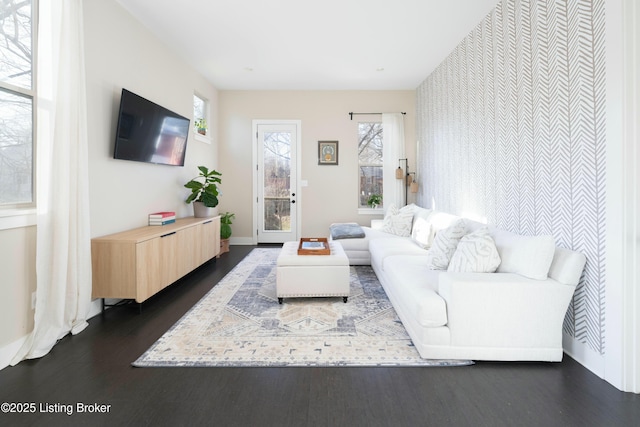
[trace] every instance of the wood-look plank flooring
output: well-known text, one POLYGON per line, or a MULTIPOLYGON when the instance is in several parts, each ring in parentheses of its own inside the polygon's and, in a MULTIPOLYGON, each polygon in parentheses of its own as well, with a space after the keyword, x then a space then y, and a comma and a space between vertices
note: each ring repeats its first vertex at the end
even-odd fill
POLYGON ((512 363, 480 362, 468 367, 419 368, 365 367, 337 368, 135 368, 130 365, 254 247, 235 246, 215 262, 208 263, 146 302, 140 314, 136 307, 117 307, 91 319, 88 328, 77 336, 67 336, 44 358, 27 361, 0 371, 0 402, 36 403, 36 412, 31 414, 0 413, 0 426, 371 426, 640 426, 640 395, 620 392, 566 355, 562 363, 512 363), (77 413, 77 403, 109 405, 107 413, 77 413), (64 412, 69 406, 74 410, 70 416, 64 412))

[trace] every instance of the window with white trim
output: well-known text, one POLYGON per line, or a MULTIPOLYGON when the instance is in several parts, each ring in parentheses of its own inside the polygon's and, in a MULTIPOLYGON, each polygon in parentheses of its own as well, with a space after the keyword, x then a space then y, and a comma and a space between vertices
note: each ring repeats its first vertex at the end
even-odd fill
POLYGON ((35 131, 34 127, 35 107, 35 44, 37 0, 1 0, 0 5, 0 210, 29 208, 35 206, 35 131))
MULTIPOLYGON (((372 195, 377 195, 382 196, 383 192, 383 128, 382 123, 376 122, 370 122, 368 123, 358 123, 358 156, 359 178, 359 208, 368 208, 375 207, 368 203, 372 195)), ((379 206, 381 202, 375 204, 379 206)))
POLYGON ((193 120, 194 132, 199 135, 207 137, 209 133, 208 118, 209 120, 209 104, 208 100, 198 94, 194 94, 193 102, 194 106, 193 120))

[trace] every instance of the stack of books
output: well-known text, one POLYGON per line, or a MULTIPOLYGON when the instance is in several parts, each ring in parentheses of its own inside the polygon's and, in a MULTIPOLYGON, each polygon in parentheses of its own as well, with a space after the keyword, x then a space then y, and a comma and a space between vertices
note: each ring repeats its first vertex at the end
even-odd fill
POLYGON ((175 212, 158 212, 149 214, 149 225, 161 225, 159 226, 175 223, 176 217, 175 212))

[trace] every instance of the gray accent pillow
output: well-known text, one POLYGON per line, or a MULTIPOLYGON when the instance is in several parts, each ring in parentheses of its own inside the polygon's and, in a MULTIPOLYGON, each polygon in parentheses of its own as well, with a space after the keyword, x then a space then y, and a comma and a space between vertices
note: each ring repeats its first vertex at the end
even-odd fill
POLYGON ((360 225, 356 223, 337 223, 330 226, 330 233, 333 240, 353 238, 364 238, 365 236, 364 231, 360 225))

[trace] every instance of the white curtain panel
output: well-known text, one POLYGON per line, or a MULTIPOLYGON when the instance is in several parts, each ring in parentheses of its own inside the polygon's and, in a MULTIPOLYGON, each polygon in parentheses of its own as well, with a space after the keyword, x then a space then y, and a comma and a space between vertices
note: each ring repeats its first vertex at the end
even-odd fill
POLYGON ((14 365, 22 360, 41 357, 47 354, 57 341, 69 333, 77 334, 87 326, 87 317, 91 301, 91 250, 90 245, 86 101, 82 0, 40 0, 38 54, 37 201, 38 206, 36 267, 37 285, 34 329, 12 361, 14 365))
POLYGON ((400 180, 396 179, 395 172, 400 165, 404 172, 405 162, 399 162, 399 159, 406 158, 405 153, 404 126, 404 115, 401 113, 382 113, 383 135, 383 204, 386 210, 392 203, 401 208, 406 204, 405 195, 404 180, 400 180))

